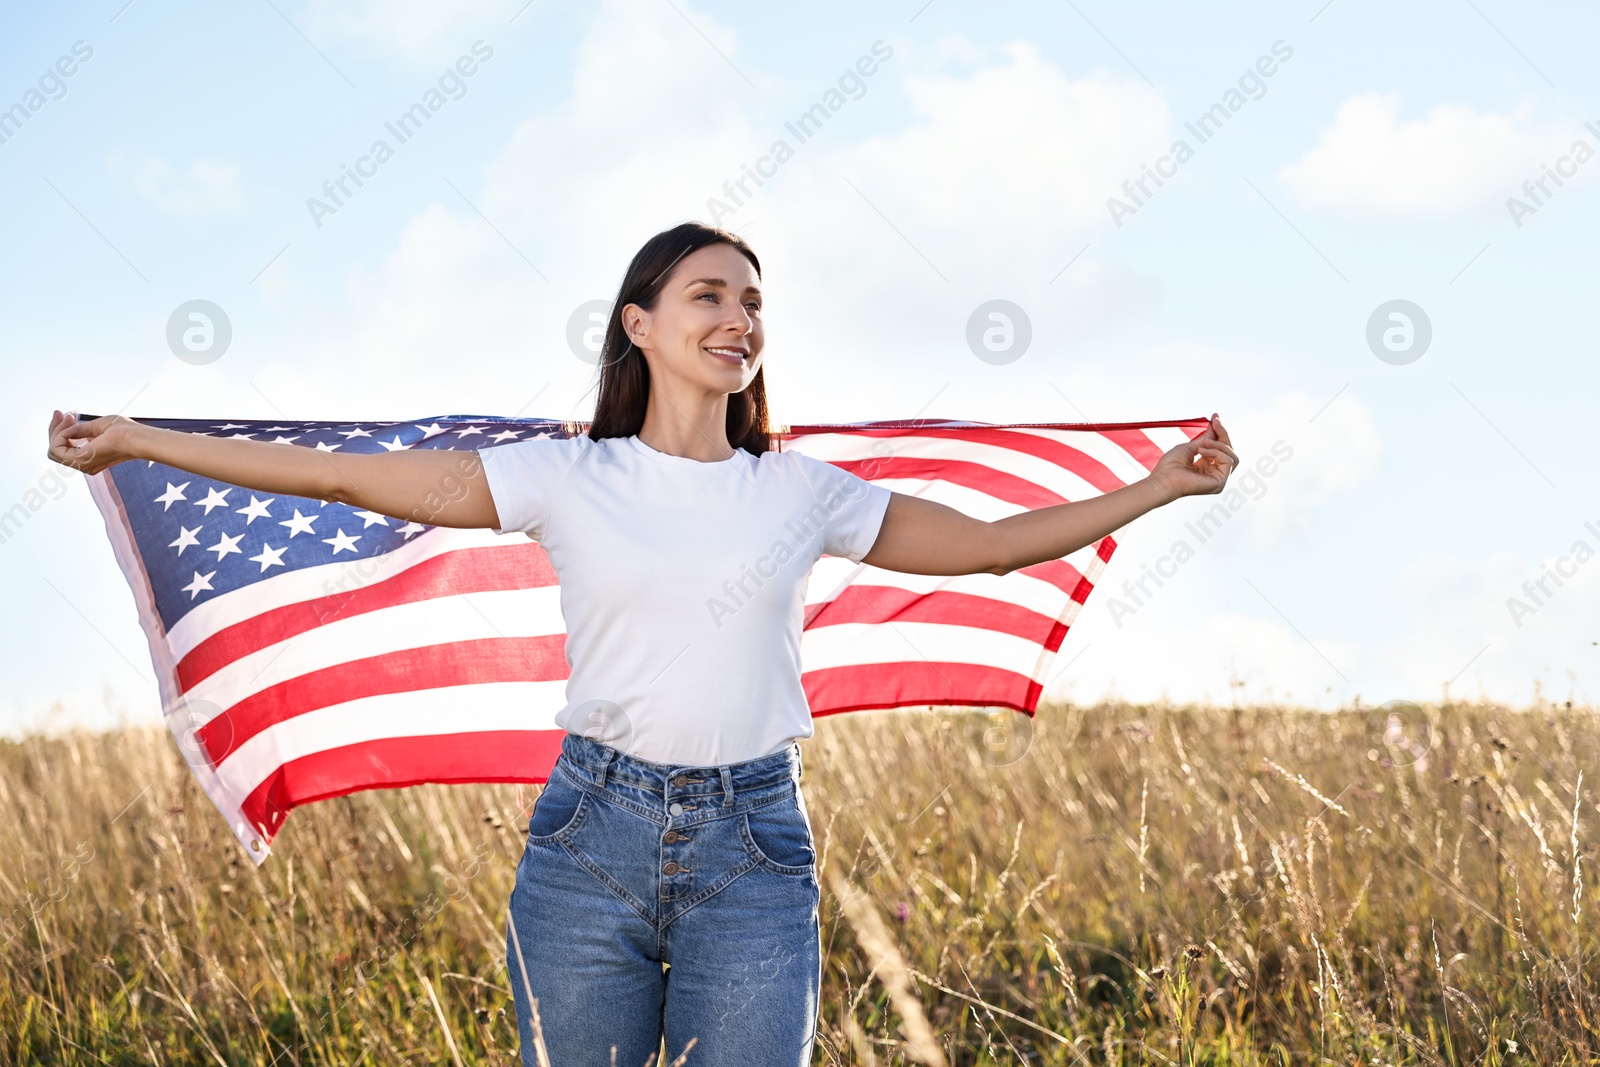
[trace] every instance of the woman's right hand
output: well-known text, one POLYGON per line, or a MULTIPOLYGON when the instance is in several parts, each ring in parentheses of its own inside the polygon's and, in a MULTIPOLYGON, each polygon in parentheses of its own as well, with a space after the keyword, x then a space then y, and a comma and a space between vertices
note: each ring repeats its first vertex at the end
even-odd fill
POLYGON ((138 423, 121 415, 104 416, 84 422, 78 421, 77 414, 54 411, 50 425, 47 456, 54 461, 92 475, 127 459, 137 458, 131 450, 131 436, 138 423))

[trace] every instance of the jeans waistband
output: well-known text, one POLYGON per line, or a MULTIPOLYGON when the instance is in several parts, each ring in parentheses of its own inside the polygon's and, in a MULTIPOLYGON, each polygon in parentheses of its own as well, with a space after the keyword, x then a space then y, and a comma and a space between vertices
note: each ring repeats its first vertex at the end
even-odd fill
POLYGON ((799 742, 793 742, 777 752, 750 760, 708 766, 670 765, 647 761, 570 731, 562 741, 562 757, 597 787, 603 790, 608 782, 629 786, 668 798, 726 794, 729 798, 735 793, 762 789, 788 781, 799 782, 803 774, 799 742))

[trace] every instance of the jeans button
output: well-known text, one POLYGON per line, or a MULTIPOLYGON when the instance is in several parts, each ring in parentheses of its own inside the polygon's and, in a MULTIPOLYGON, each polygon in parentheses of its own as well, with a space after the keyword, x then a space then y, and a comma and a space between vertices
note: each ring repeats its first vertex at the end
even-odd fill
POLYGON ((663 866, 663 873, 670 875, 677 873, 680 869, 676 862, 670 861, 663 866))
POLYGON ((673 779, 673 784, 677 787, 682 788, 687 784, 687 780, 685 776, 680 774, 673 779))
POLYGON ((674 801, 669 807, 669 813, 675 816, 681 815, 683 810, 682 805, 674 801))

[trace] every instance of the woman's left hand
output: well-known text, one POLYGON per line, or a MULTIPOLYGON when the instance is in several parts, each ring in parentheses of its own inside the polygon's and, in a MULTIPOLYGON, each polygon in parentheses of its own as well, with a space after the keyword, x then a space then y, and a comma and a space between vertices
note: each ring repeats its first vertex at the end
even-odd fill
POLYGON ((1149 476, 1151 480, 1163 487, 1173 499, 1184 496, 1221 493, 1238 460, 1231 446, 1231 440, 1215 412, 1206 430, 1199 436, 1170 450, 1161 457, 1149 476))

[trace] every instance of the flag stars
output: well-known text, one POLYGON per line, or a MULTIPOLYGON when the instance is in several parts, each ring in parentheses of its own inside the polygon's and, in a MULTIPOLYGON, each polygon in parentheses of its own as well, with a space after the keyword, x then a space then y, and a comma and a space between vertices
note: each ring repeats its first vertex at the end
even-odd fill
POLYGON ((215 576, 216 570, 203 575, 196 571, 193 575, 193 579, 189 585, 182 587, 181 591, 190 593, 192 601, 200 591, 214 591, 209 581, 215 576))
POLYGON ((182 527, 180 522, 180 536, 168 546, 177 548, 179 557, 185 548, 192 545, 198 545, 198 540, 195 535, 200 531, 201 527, 190 529, 182 527))
POLYGON ((237 509, 236 513, 247 516, 246 525, 250 524, 256 517, 271 518, 267 508, 276 498, 269 498, 264 501, 259 501, 253 493, 250 502, 245 508, 237 509))
POLYGON ((184 491, 191 483, 187 481, 181 485, 175 486, 168 481, 164 494, 154 498, 154 502, 164 503, 164 512, 170 508, 171 503, 179 501, 186 501, 188 497, 184 496, 184 491))
POLYGON ((218 427, 221 432, 229 429, 239 429, 243 428, 248 424, 237 424, 229 422, 231 423, 224 424, 218 427))
POLYGON ((342 549, 355 553, 354 543, 361 539, 360 535, 351 536, 345 534, 341 528, 333 538, 323 539, 323 542, 333 546, 332 551, 335 556, 342 549))
POLYGON ((243 538, 244 534, 230 535, 222 533, 218 542, 215 546, 210 546, 205 550, 216 552, 219 561, 230 553, 237 553, 242 554, 242 550, 237 547, 239 541, 243 538))
POLYGON ((264 428, 261 432, 266 433, 283 433, 293 429, 295 427, 285 426, 273 426, 264 428))
POLYGON ((484 435, 484 428, 476 425, 472 425, 455 431, 459 439, 474 434, 484 435))
POLYGON ((254 440, 253 435, 245 433, 237 433, 232 435, 226 439, 231 439, 254 440))
POLYGON ((275 549, 271 546, 264 544, 261 554, 251 557, 247 557, 251 562, 260 562, 261 572, 265 572, 269 566, 286 566, 281 559, 283 553, 287 550, 287 546, 275 549))
POLYGON ((331 452, 341 447, 344 442, 334 443, 330 444, 325 442, 317 442, 315 448, 320 451, 327 452, 331 452))
POLYGON ((214 487, 208 490, 208 495, 205 499, 194 501, 195 506, 204 506, 207 516, 214 507, 227 505, 227 495, 232 491, 232 487, 220 491, 214 487))
POLYGON ((385 442, 380 439, 376 439, 382 447, 391 452, 399 450, 403 450, 411 448, 413 446, 401 442, 397 432, 392 442, 385 442))
POLYGON ((424 433, 424 439, 440 434, 445 432, 446 427, 436 422, 428 425, 417 425, 424 433))
POLYGON ((419 533, 424 531, 429 528, 414 521, 409 521, 406 525, 402 526, 397 532, 405 536, 407 540, 419 533))
POLYGON ((291 444, 298 439, 298 435, 291 437, 286 437, 281 435, 275 437, 271 443, 282 443, 291 444))
POLYGON ((356 510, 352 514, 363 519, 363 530, 374 524, 378 524, 386 527, 389 525, 387 517, 371 511, 363 510, 356 510))
POLYGON ((357 437, 371 437, 371 433, 363 429, 358 426, 350 430, 342 430, 337 432, 348 440, 357 437))
POLYGON ((290 539, 301 533, 314 533, 313 524, 319 516, 305 516, 300 513, 299 509, 295 507, 293 519, 278 522, 279 524, 290 528, 290 539))
POLYGON ((510 439, 514 439, 520 436, 520 431, 504 430, 494 435, 488 435, 489 440, 500 442, 510 439))

